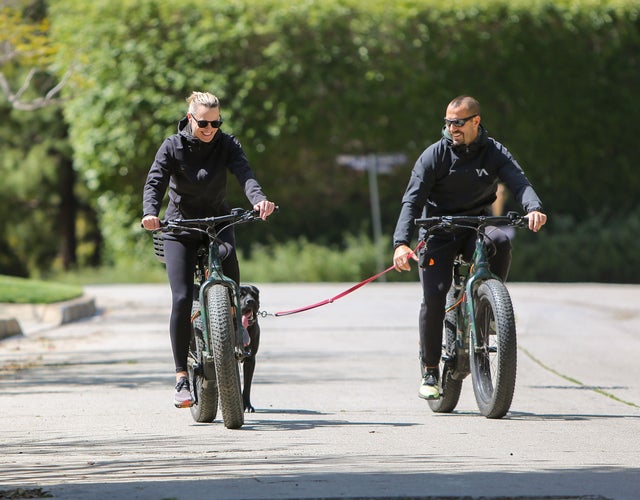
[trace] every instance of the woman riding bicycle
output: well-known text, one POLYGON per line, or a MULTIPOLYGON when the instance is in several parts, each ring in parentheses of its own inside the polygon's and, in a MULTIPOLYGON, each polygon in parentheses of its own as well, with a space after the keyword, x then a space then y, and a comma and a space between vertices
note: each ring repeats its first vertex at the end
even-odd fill
MULTIPOLYGON (((394 234, 394 265, 397 271, 410 270, 409 258, 418 259, 409 247, 412 237, 415 218, 446 215, 489 215, 496 196, 498 181, 503 182, 528 214, 529 229, 536 232, 546 223, 547 217, 542 211, 542 204, 523 171, 505 147, 490 137, 480 123, 480 106, 477 100, 469 96, 459 96, 448 104, 441 140, 428 147, 417 160, 402 201, 402 206, 394 234)), ((420 353, 422 368, 422 381, 418 395, 426 400, 439 398, 438 383, 438 365, 440 361, 446 296, 451 284, 454 258, 461 252, 468 261, 473 253, 476 233, 472 231, 433 234, 429 237, 425 250, 421 253, 419 273, 423 288, 423 298, 419 319, 420 353)), ((490 257, 490 265, 493 272, 505 280, 510 266, 511 256, 511 244, 507 235, 497 228, 489 228, 488 233, 497 252, 490 257)))
MULTIPOLYGON (((264 220, 274 211, 275 205, 267 199, 253 173, 241 145, 235 137, 219 130, 223 121, 220 114, 220 104, 217 97, 207 92, 194 92, 187 98, 188 108, 187 115, 179 121, 177 133, 166 138, 158 150, 144 186, 142 224, 146 230, 157 230, 161 225, 158 217, 165 194, 169 189, 169 201, 165 215, 165 219, 207 217, 228 214, 230 209, 227 200, 227 169, 235 176, 252 206, 264 220)), ((176 373, 176 385, 173 404, 179 408, 187 408, 193 404, 187 372, 187 360, 190 337, 190 323, 197 249, 202 237, 199 233, 163 234, 166 268, 172 294, 172 307, 169 328, 176 373)), ((227 254, 223 262, 223 272, 239 285, 240 279, 239 265, 235 249, 235 238, 233 228, 228 228, 219 235, 225 244, 227 254)))

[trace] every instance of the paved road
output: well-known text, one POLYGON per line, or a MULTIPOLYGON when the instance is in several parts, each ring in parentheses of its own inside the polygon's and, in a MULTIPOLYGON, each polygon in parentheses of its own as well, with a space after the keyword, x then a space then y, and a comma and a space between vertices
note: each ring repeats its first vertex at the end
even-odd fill
MULTIPOLYGON (((640 495, 640 307, 640 286, 510 284, 516 312, 520 345, 517 388, 511 412, 503 420, 489 420, 478 415, 470 382, 465 382, 461 401, 453 415, 435 415, 416 394, 418 382, 416 321, 419 291, 417 285, 373 283, 330 305, 293 316, 261 319, 263 335, 252 400, 257 409, 241 430, 227 430, 221 423, 195 424, 188 410, 176 410, 171 404, 173 379, 168 334, 169 294, 166 286, 97 286, 88 288, 102 314, 89 319, 47 330, 32 330, 24 337, 0 341, 0 427, 1 431, 0 490, 41 489, 59 499, 139 498, 145 499, 225 498, 230 499, 323 498, 493 498, 500 497, 637 499, 640 495)), ((263 311, 276 312, 316 302, 341 292, 347 285, 268 285, 262 285, 263 311)))

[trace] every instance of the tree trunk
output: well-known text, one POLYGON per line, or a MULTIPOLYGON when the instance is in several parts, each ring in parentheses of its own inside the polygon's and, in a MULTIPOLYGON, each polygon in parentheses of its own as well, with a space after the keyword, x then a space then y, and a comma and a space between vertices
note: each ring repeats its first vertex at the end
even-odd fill
POLYGON ((60 246, 59 253, 64 270, 69 270, 77 265, 77 256, 76 252, 77 244, 76 223, 78 208, 78 201, 75 194, 75 189, 76 175, 70 158, 59 155, 58 158, 60 204, 59 209, 60 246))

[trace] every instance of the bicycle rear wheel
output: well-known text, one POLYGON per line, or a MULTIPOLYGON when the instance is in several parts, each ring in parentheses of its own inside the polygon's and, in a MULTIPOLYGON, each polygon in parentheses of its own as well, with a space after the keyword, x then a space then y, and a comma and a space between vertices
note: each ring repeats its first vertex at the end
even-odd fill
POLYGON ((489 279, 478 286, 475 298, 475 318, 477 342, 476 346, 471 345, 471 368, 474 392, 479 411, 488 418, 501 418, 509 411, 515 387, 517 363, 517 345, 514 312, 509 294, 504 284, 496 279, 489 279))
POLYGON ((231 303, 228 288, 222 285, 214 285, 206 290, 206 298, 208 310, 208 324, 215 361, 215 369, 217 377, 222 417, 225 427, 232 429, 240 428, 244 422, 244 412, 238 363, 235 354, 235 331, 231 314, 231 303))
MULTIPOLYGON (((195 398, 195 402, 190 408, 193 419, 197 422, 213 422, 216 418, 218 406, 218 390, 215 377, 215 371, 212 360, 205 360, 204 353, 204 343, 202 329, 202 318, 198 316, 191 321, 191 337, 188 355, 188 370, 195 398)), ((192 308, 192 317, 201 310, 198 294, 198 289, 196 286, 192 308)))
MULTIPOLYGON (((449 413, 453 411, 457 405, 460 397, 463 379, 453 379, 456 359, 456 346, 457 314, 455 309, 445 313, 444 323, 442 356, 440 363, 440 376, 439 385, 440 399, 428 400, 428 403, 432 411, 438 413, 449 413)), ((446 306, 447 304, 447 309, 455 303, 454 287, 448 291, 446 306)))

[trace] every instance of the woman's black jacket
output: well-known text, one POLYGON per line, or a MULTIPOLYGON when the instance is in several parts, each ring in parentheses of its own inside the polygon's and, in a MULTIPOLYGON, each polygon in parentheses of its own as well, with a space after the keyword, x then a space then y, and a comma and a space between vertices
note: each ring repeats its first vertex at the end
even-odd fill
POLYGON ((178 133, 166 138, 158 150, 146 180, 143 196, 143 216, 150 215, 159 216, 164 196, 168 187, 169 193, 169 200, 164 219, 183 218, 196 218, 223 215, 229 213, 227 198, 227 171, 231 172, 238 180, 252 207, 259 202, 267 199, 255 177, 239 142, 235 137, 219 130, 210 143, 202 142, 191 134, 190 124, 185 116, 178 124, 178 133))

